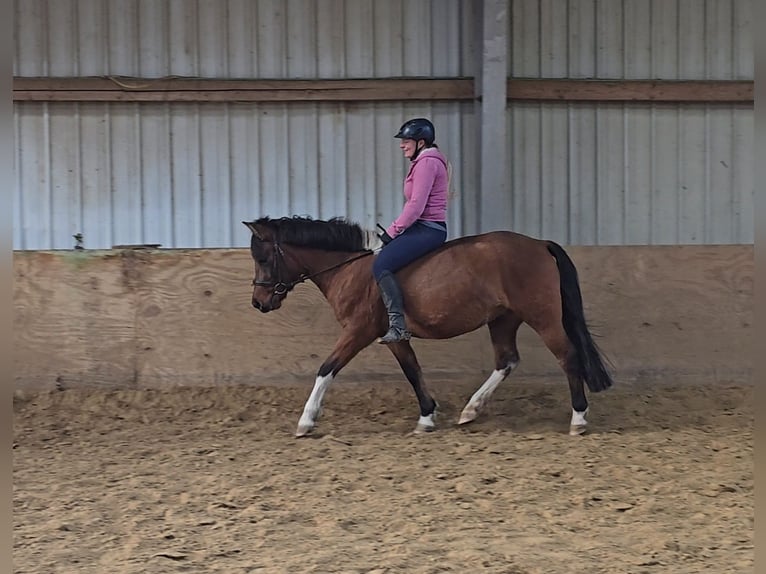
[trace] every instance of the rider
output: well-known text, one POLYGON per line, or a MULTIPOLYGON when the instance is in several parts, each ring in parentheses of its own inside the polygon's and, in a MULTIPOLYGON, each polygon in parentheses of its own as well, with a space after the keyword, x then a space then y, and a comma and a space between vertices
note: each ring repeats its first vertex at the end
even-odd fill
POLYGON ((406 201, 401 213, 380 236, 385 246, 376 257, 373 266, 373 273, 388 313, 389 331, 378 341, 385 344, 409 339, 411 335, 405 325, 403 297, 394 273, 408 264, 441 246, 447 239, 446 215, 448 194, 448 163, 435 143, 435 130, 433 124, 426 118, 416 118, 405 122, 394 137, 401 139, 400 148, 412 164, 404 181, 403 191, 406 201))

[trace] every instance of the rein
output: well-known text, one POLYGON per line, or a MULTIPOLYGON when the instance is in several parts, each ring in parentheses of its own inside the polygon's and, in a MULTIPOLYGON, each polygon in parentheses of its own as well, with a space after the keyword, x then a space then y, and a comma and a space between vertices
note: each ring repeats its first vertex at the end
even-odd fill
POLYGON ((370 250, 311 274, 301 274, 296 280, 289 282, 285 282, 281 280, 279 261, 281 258, 284 265, 285 254, 277 240, 274 243, 275 250, 274 265, 274 276, 278 278, 276 282, 258 281, 253 281, 254 286, 273 287, 272 295, 282 295, 286 293, 297 285, 324 273, 343 266, 349 263, 367 256, 371 255, 375 252, 370 250))

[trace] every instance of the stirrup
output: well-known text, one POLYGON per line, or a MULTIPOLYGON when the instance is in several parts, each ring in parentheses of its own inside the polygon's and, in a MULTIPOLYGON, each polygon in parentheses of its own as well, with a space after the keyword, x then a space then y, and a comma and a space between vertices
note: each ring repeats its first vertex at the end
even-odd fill
POLYGON ((382 337, 378 339, 378 343, 383 344, 387 344, 411 340, 411 333, 405 329, 404 331, 394 327, 391 327, 386 334, 382 337))

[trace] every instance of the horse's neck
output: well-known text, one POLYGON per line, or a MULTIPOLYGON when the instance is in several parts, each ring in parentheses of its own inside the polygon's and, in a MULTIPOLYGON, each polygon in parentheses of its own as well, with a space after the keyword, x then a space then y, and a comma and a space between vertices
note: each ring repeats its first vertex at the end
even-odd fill
POLYGON ((345 267, 342 263, 357 256, 357 253, 347 252, 326 251, 313 249, 302 249, 296 250, 296 254, 303 266, 306 275, 311 276, 311 281, 313 281, 326 296, 331 285, 333 278, 339 271, 345 267))

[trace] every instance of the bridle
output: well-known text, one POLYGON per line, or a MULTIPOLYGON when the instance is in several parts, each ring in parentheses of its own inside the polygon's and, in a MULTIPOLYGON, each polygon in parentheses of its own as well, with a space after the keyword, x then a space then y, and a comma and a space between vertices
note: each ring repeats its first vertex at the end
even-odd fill
POLYGON ((284 267, 284 252, 276 239, 274 240, 274 261, 272 271, 272 277, 276 277, 277 281, 259 281, 253 280, 253 286, 272 287, 272 297, 276 295, 284 295, 297 284, 306 279, 299 278, 299 280, 287 283, 281 280, 281 275, 279 262, 281 258, 284 267))
POLYGON ((281 268, 286 266, 284 261, 286 256, 276 236, 273 243, 274 251, 272 277, 276 277, 276 281, 259 281, 253 280, 253 286, 260 286, 272 289, 272 297, 284 295, 297 285, 326 272, 343 266, 349 263, 367 256, 372 255, 375 251, 369 250, 353 257, 311 274, 301 274, 296 280, 287 282, 282 279, 281 274, 281 268), (283 262, 280 267, 280 260, 283 262))

